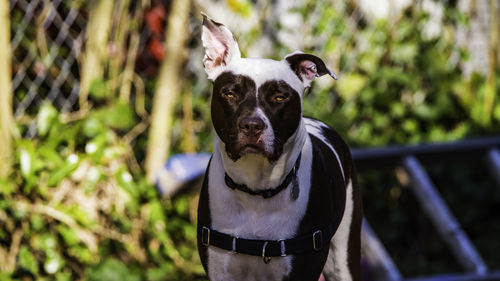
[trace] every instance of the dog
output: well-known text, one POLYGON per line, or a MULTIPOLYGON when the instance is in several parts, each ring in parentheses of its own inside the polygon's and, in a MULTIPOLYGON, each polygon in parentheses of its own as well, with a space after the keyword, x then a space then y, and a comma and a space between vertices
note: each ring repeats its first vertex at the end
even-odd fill
POLYGON ((216 135, 214 152, 207 168, 200 195, 198 209, 197 243, 201 261, 210 280, 302 280, 360 280, 360 234, 362 215, 361 195, 357 183, 355 169, 348 146, 335 131, 321 121, 302 116, 302 100, 304 92, 315 78, 324 75, 336 76, 319 57, 297 51, 288 55, 281 61, 257 58, 242 58, 237 42, 228 28, 203 14, 202 41, 205 51, 203 63, 206 74, 213 83, 211 103, 211 116, 216 135))

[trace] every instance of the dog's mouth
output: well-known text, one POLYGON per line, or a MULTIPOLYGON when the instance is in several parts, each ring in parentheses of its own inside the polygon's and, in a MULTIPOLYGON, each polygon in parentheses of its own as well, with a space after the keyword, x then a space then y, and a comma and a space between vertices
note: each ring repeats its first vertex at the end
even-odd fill
POLYGON ((260 140, 255 140, 241 139, 232 145, 226 146, 226 151, 230 157, 233 161, 237 161, 240 157, 251 154, 263 155, 265 157, 269 158, 271 153, 267 150, 264 142, 260 140))
POLYGON ((243 146, 242 146, 239 150, 240 155, 251 154, 262 154, 266 155, 267 153, 263 145, 251 144, 247 144, 243 146))
POLYGON ((237 139, 235 147, 237 152, 242 156, 246 154, 262 154, 267 155, 268 151, 266 150, 265 139, 263 135, 243 136, 240 134, 239 138, 237 139))

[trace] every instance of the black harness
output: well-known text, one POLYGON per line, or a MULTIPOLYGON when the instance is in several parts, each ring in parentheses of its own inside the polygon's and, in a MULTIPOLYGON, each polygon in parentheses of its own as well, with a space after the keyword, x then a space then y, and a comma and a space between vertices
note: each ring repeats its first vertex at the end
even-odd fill
MULTIPOLYGON (((313 251, 320 251, 324 246, 329 244, 329 242, 339 227, 341 218, 340 219, 322 227, 317 228, 311 233, 288 239, 278 240, 269 240, 247 239, 238 237, 220 232, 203 225, 198 225, 197 231, 203 245, 207 247, 214 246, 231 252, 256 256, 261 256, 266 264, 270 261, 272 257, 284 257, 288 255, 295 255, 313 251)), ((237 184, 225 173, 225 182, 228 187, 234 190, 242 191, 252 195, 261 196, 264 198, 270 198, 282 191, 293 181, 297 182, 296 173, 299 167, 301 155, 299 155, 293 168, 288 174, 283 182, 277 188, 255 191, 242 184, 237 184)))
POLYGON ((324 246, 329 244, 329 242, 338 228, 340 222, 334 222, 326 226, 319 228, 312 233, 288 239, 280 240, 262 240, 241 238, 220 232, 205 226, 198 226, 198 236, 201 237, 201 241, 204 246, 214 246, 231 252, 256 256, 261 256, 266 264, 271 260, 271 257, 284 257, 288 255, 295 255, 313 251, 320 251, 324 246))

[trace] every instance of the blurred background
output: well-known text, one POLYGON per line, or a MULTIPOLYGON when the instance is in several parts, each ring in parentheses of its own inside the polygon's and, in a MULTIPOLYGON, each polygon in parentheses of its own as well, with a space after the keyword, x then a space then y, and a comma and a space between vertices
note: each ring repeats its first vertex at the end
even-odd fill
MULTIPOLYGON (((203 168, 194 176, 175 174, 175 165, 165 165, 170 155, 212 152, 214 134, 211 126, 209 108, 211 87, 201 64, 204 53, 200 40, 201 10, 233 31, 244 56, 279 59, 296 50, 314 53, 339 75, 338 82, 326 77, 316 79, 310 92, 304 99, 304 114, 320 119, 335 128, 357 153, 378 147, 432 143, 460 143, 464 140, 498 136, 500 121, 499 23, 500 1, 496 0, 309 0, 301 1, 279 0, 142 0, 136 1, 0 0, 0 280, 206 280, 196 249, 197 176, 203 168)), ((370 281, 468 273, 482 273, 500 268, 500 186, 487 170, 491 168, 481 151, 474 156, 448 161, 435 156, 423 164, 427 177, 479 255, 478 266, 465 268, 437 227, 411 189, 411 173, 400 165, 368 165, 360 168, 360 182, 363 192, 365 216, 393 264, 392 277, 376 274, 377 265, 365 258, 363 262, 370 281)), ((205 163, 207 156, 189 160, 205 163)), ((450 280, 487 280, 483 279, 445 279, 450 280)))

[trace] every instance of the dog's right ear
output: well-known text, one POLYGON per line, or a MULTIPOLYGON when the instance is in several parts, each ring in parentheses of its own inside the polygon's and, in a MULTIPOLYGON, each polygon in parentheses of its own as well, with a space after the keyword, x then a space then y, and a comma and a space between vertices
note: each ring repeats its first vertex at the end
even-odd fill
POLYGON ((296 51, 284 57, 284 59, 290 64, 290 66, 302 82, 305 87, 309 87, 314 78, 322 76, 326 74, 330 75, 333 79, 337 80, 337 77, 334 72, 327 67, 321 58, 310 54, 306 54, 300 51, 296 51))
POLYGON ((223 72, 226 67, 232 60, 241 58, 241 54, 238 45, 231 32, 225 26, 210 19, 206 14, 202 13, 203 18, 202 29, 202 43, 205 49, 205 55, 203 61, 204 67, 209 79, 214 80, 219 74, 223 72))

